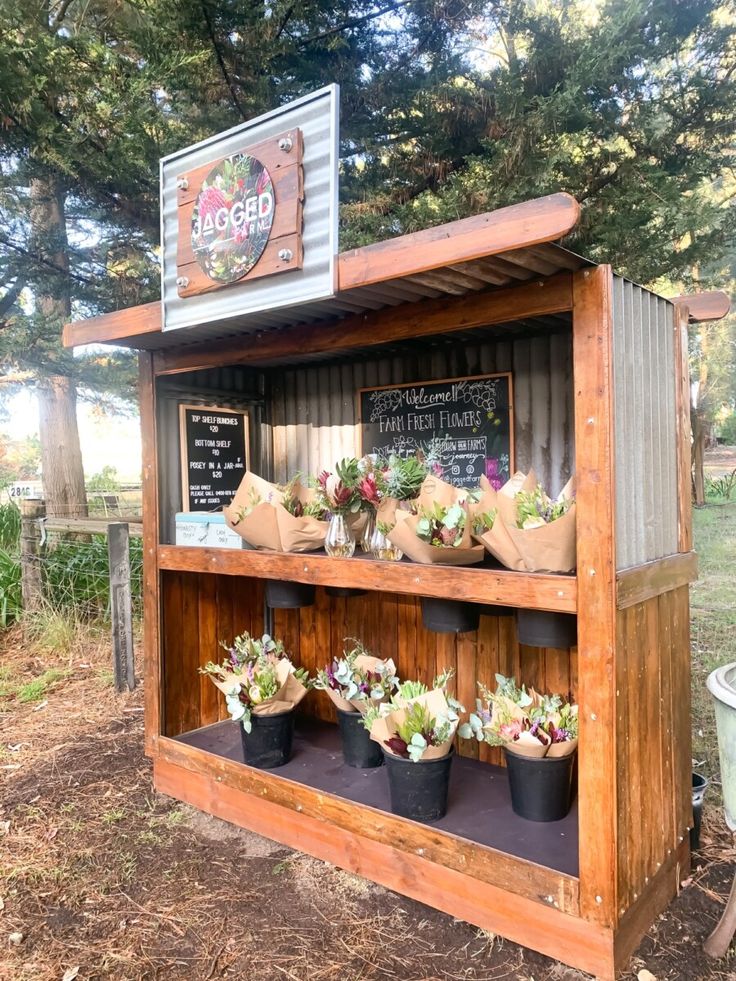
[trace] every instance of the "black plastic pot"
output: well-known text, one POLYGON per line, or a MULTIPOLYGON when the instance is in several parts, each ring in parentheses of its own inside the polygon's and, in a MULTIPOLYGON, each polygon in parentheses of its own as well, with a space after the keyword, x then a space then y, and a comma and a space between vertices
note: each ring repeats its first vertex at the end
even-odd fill
POLYGON ((577 617, 573 614, 565 614, 534 610, 518 609, 517 614, 517 627, 519 643, 530 646, 557 648, 568 648, 577 645, 577 617))
POLYGON ((265 601, 268 608, 287 609, 301 608, 314 605, 316 590, 314 585, 291 581, 273 580, 265 580, 265 601))
POLYGON ((440 819, 446 814, 450 773, 453 755, 453 750, 446 757, 416 762, 397 757, 383 750, 384 760, 388 774, 391 808, 392 813, 421 822, 429 823, 440 819))
POLYGON ((507 617, 514 616, 518 610, 514 607, 506 606, 498 606, 487 604, 479 606, 479 611, 480 615, 496 617, 507 617))
POLYGON ((505 754, 510 786, 512 810, 520 817, 537 822, 549 822, 563 819, 569 813, 573 796, 573 775, 575 752, 563 757, 553 757, 533 758, 520 755, 506 749, 505 754))
POLYGON ((476 604, 459 601, 429 597, 421 597, 422 618, 425 628, 431 631, 441 633, 459 633, 473 631, 479 629, 479 608, 476 604))
POLYGON ((693 771, 692 774, 692 796, 693 818, 693 826, 690 830, 690 847, 691 851, 700 849, 700 835, 702 816, 703 801, 706 790, 709 785, 709 780, 704 776, 693 771))
POLYGON ((328 586, 325 590, 327 595, 339 598, 348 598, 365 594, 365 590, 356 588, 328 586))
POLYGON ((374 768, 382 765, 383 755, 380 744, 370 738, 370 734, 362 724, 362 716, 360 712, 348 712, 337 708, 337 715, 341 736, 344 761, 347 766, 358 768, 374 768))
POLYGON ((260 769, 272 769, 285 765, 291 758, 294 724, 294 713, 292 709, 282 713, 270 715, 251 715, 252 731, 248 734, 239 722, 245 764, 260 769))

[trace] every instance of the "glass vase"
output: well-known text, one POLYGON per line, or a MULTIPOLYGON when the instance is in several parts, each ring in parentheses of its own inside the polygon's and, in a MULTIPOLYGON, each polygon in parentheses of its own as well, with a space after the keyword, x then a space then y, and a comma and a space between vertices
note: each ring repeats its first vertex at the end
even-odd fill
POLYGON ((371 552, 374 558, 387 561, 398 561, 403 557, 403 553, 398 547, 394 545, 384 533, 376 526, 371 541, 371 552))
POLYGON ((335 557, 351 557, 354 553, 356 545, 354 534, 343 514, 335 514, 331 517, 325 540, 325 549, 328 555, 335 557))
POLYGON ((366 514, 366 520, 360 542, 360 546, 362 551, 367 554, 372 551, 372 541, 376 526, 376 512, 372 507, 366 514))

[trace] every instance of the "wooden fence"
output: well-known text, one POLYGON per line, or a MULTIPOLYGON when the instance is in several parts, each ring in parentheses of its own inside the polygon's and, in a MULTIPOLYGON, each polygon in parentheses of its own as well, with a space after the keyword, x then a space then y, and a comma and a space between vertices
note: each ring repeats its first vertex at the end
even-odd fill
POLYGON ((133 633, 133 607, 131 583, 130 538, 142 538, 142 518, 129 516, 125 521, 117 520, 47 516, 44 502, 39 499, 26 499, 21 502, 21 536, 20 543, 23 607, 26 612, 38 611, 44 602, 42 565, 49 535, 58 534, 68 539, 81 536, 102 535, 107 538, 108 546, 110 603, 112 647, 115 684, 118 691, 135 688, 133 633))

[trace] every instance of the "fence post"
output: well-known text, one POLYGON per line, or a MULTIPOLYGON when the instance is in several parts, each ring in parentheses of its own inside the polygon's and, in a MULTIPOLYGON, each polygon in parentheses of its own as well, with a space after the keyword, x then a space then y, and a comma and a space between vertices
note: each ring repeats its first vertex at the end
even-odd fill
POLYGON ((129 528, 126 522, 115 522, 108 525, 108 548, 110 575, 110 592, 114 672, 115 685, 118 691, 122 691, 126 687, 132 691, 135 687, 135 681, 132 618, 132 602, 130 578, 129 539, 129 528))
POLYGON ((35 612, 42 606, 42 576, 40 559, 42 532, 40 520, 46 516, 45 502, 40 499, 22 499, 21 504, 21 578, 23 607, 25 612, 35 612))

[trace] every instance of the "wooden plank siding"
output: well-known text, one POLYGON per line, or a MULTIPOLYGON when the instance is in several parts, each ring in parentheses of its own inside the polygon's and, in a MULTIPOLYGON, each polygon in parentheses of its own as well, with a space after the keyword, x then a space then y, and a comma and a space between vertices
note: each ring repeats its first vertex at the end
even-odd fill
POLYGON ((680 587, 617 611, 616 687, 621 694, 617 704, 616 727, 617 767, 618 910, 620 917, 635 904, 661 870, 680 852, 683 868, 688 858, 681 851, 692 822, 690 783, 691 757, 688 586, 680 587))
MULTIPOLYGON (((577 651, 519 647, 514 618, 481 615, 479 631, 458 635, 438 635, 423 628, 419 599, 390 593, 367 592, 359 596, 335 597, 318 587, 315 606, 294 610, 273 610, 273 635, 283 640, 296 663, 314 673, 343 651, 347 638, 359 638, 377 655, 394 658, 401 678, 415 678, 430 684, 436 674, 448 667, 455 672, 454 690, 469 710, 474 706, 477 679, 493 689, 497 672, 519 676, 543 689, 576 696, 577 651)), ((263 630, 263 589, 259 579, 209 574, 164 572, 162 578, 165 736, 175 736, 225 718, 224 698, 210 681, 198 674, 198 668, 222 656, 220 641, 227 642, 244 630, 260 634, 263 630)), ((311 692, 300 706, 302 713, 329 721, 336 721, 332 704, 323 692, 311 692)), ((502 752, 485 746, 479 757, 503 766, 502 752)), ((460 754, 478 757, 478 746, 462 741, 458 747, 460 754)))

